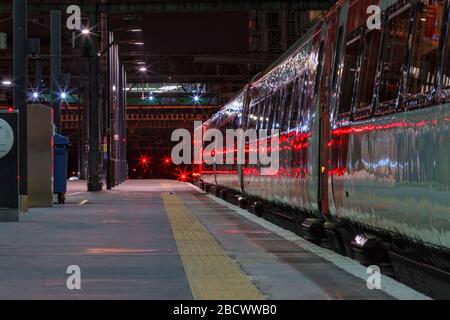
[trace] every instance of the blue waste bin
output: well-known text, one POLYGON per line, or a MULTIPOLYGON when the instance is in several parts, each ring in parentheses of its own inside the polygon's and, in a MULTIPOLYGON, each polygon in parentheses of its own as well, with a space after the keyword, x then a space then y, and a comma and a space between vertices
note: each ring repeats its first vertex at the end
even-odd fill
POLYGON ((54 194, 57 194, 58 198, 58 204, 65 204, 65 197, 67 190, 67 178, 68 156, 69 140, 68 138, 58 134, 55 134, 54 139, 54 194))

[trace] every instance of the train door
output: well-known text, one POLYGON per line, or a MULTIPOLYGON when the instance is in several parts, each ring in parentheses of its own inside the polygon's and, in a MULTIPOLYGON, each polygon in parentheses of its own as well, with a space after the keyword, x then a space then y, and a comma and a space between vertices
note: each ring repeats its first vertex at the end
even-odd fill
POLYGON ((304 105, 301 111, 301 121, 300 125, 302 134, 307 136, 305 143, 307 147, 304 166, 306 179, 305 183, 307 190, 307 206, 311 214, 319 216, 318 195, 319 186, 318 179, 318 158, 320 142, 318 131, 319 131, 317 107, 319 88, 324 48, 323 33, 327 29, 319 25, 312 38, 310 56, 311 65, 308 71, 308 75, 306 92, 304 105))
POLYGON ((343 176, 348 173, 346 164, 348 151, 349 137, 347 133, 351 130, 351 126, 358 117, 366 117, 370 112, 370 106, 372 99, 378 58, 381 33, 380 29, 367 30, 366 23, 369 16, 366 9, 372 5, 380 5, 380 0, 353 0, 348 3, 348 8, 343 8, 341 15, 339 31, 339 47, 336 54, 334 78, 333 83, 333 97, 330 109, 330 117, 331 133, 329 149, 328 200, 330 216, 337 217, 337 208, 341 208, 347 194, 344 189, 343 176), (359 82, 357 77, 363 71, 365 75, 363 81, 359 82), (356 101, 360 101, 362 105, 353 111, 356 101))
POLYGON ((342 7, 338 7, 328 15, 327 22, 324 26, 325 30, 323 30, 324 42, 322 74, 320 79, 319 102, 319 109, 318 144, 319 142, 318 151, 318 208, 321 215, 327 217, 329 212, 328 201, 328 163, 329 155, 328 144, 330 140, 330 107, 334 92, 333 87, 335 67, 334 67, 338 52, 340 37, 342 30, 340 27, 345 16, 347 5, 342 7))
MULTIPOLYGON (((251 88, 249 85, 244 91, 242 101, 242 116, 240 120, 239 127, 238 125, 237 129, 241 128, 241 129, 245 130, 247 129, 247 125, 249 114, 251 88)), ((238 164, 237 167, 237 171, 240 189, 243 195, 244 193, 245 195, 244 171, 245 164, 238 164)))

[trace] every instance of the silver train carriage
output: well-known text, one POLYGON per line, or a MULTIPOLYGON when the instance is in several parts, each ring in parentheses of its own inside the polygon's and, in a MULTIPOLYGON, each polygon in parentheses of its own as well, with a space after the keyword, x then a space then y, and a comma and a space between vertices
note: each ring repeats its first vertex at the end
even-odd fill
POLYGON ((444 287, 431 285, 421 289, 433 296, 450 297, 450 144, 450 1, 345 0, 339 3, 285 54, 264 72, 258 76, 234 99, 205 124, 205 128, 280 129, 280 170, 275 176, 261 176, 261 165, 225 165, 203 166, 200 178, 203 187, 214 186, 224 196, 239 195, 258 212, 277 221, 287 221, 297 233, 312 241, 330 247, 340 253, 356 258, 366 265, 377 264, 385 267, 385 271, 412 285, 428 280, 445 279, 444 287), (369 27, 367 9, 371 4, 381 7, 381 28, 369 27), (421 279, 408 278, 405 265, 422 271, 414 273, 421 279))

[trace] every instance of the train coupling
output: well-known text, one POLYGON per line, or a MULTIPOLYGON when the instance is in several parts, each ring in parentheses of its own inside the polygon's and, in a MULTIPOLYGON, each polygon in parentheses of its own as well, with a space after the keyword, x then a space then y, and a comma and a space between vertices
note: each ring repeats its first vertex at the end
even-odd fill
POLYGON ((323 239, 325 238, 325 234, 323 226, 324 221, 322 219, 316 218, 307 218, 302 224, 302 226, 304 237, 307 240, 318 245, 322 243, 323 239))
POLYGON ((380 265, 383 261, 386 254, 386 250, 381 240, 377 236, 369 234, 357 234, 353 239, 351 243, 355 256, 355 260, 366 266, 375 265, 380 265))
POLYGON ((239 196, 241 197, 238 197, 238 201, 239 205, 240 208, 245 209, 247 208, 249 204, 247 198, 243 196, 239 196))

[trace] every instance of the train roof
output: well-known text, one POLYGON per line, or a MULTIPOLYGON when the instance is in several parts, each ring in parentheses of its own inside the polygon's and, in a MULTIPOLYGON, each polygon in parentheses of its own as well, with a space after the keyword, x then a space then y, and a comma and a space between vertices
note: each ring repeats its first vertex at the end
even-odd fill
POLYGON ((316 33, 319 32, 320 28, 326 17, 327 17, 336 11, 342 4, 344 0, 340 0, 335 3, 330 9, 323 14, 319 21, 312 25, 309 30, 292 45, 263 71, 255 75, 245 87, 233 98, 228 102, 211 118, 205 122, 205 126, 217 119, 217 117, 230 107, 235 101, 243 96, 247 89, 254 84, 262 81, 272 73, 282 66, 282 65, 295 57, 299 52, 301 50, 307 45, 316 33))
POLYGON ((284 62, 287 61, 303 47, 312 37, 314 33, 322 22, 322 19, 314 24, 306 34, 300 38, 285 52, 278 58, 268 67, 263 71, 254 76, 246 86, 237 94, 232 99, 222 106, 222 108, 203 124, 207 126, 216 120, 218 116, 219 116, 233 105, 238 99, 242 98, 248 87, 250 85, 263 79, 273 71, 284 62))
POLYGON ((304 47, 313 36, 318 28, 324 21, 320 20, 313 25, 307 32, 307 33, 300 38, 290 47, 273 62, 263 71, 257 74, 251 81, 251 83, 257 82, 261 80, 275 70, 282 64, 287 61, 295 55, 300 49, 304 47))
POLYGON ((231 100, 228 102, 217 112, 209 119, 203 125, 207 126, 214 122, 218 117, 224 113, 229 112, 237 112, 239 108, 239 105, 241 105, 240 100, 243 100, 244 95, 246 91, 246 88, 244 88, 231 100))

